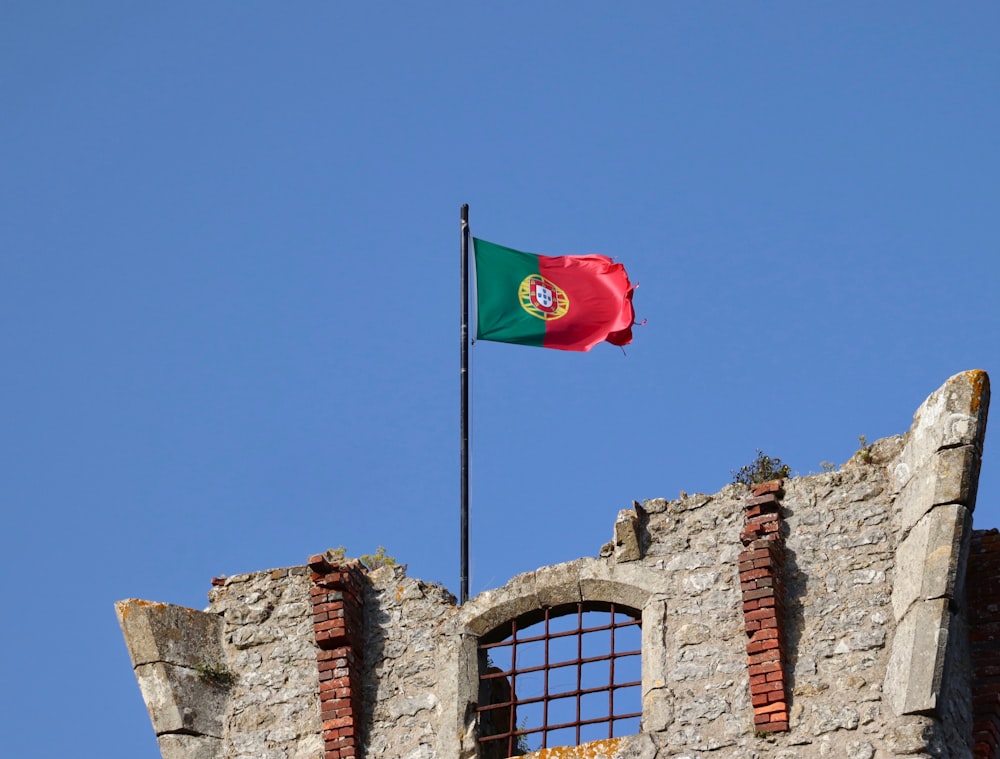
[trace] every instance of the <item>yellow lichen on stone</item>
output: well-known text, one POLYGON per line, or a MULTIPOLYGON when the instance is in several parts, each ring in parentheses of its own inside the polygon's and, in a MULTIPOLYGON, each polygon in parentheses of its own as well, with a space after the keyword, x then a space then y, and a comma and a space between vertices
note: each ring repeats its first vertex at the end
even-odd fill
POLYGON ((983 399, 984 390, 988 392, 989 386, 989 380, 988 375, 983 369, 969 370, 965 374, 972 388, 971 413, 977 413, 983 399))
POLYGON ((165 606, 166 604, 159 602, 148 601, 139 599, 128 599, 118 602, 121 618, 127 619, 133 607, 160 608, 165 606))
POLYGON ((621 744, 622 738, 611 738, 591 742, 575 746, 556 747, 543 749, 524 755, 523 759, 612 759, 621 744))

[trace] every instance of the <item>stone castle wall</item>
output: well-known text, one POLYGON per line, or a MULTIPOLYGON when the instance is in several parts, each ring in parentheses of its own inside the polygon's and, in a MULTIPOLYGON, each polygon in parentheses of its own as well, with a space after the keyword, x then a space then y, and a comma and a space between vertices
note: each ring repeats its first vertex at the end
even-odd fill
POLYGON ((457 607, 450 593, 389 566, 367 572, 324 556, 311 557, 308 566, 218 579, 205 613, 136 600, 119 603, 118 611, 164 758, 455 759, 477 756, 478 637, 533 609, 582 601, 614 601, 642 613, 642 732, 573 749, 542 749, 541 757, 724 757, 738 759, 809 757, 966 759, 989 757, 1000 737, 1000 687, 992 652, 1000 635, 995 609, 1000 601, 1000 542, 977 533, 975 556, 985 555, 993 564, 977 564, 976 608, 968 609, 964 584, 989 393, 985 373, 967 372, 952 378, 922 405, 908 434, 879 441, 836 472, 795 478, 755 491, 731 484, 717 494, 648 501, 618 514, 612 540, 599 555, 526 573, 457 607))

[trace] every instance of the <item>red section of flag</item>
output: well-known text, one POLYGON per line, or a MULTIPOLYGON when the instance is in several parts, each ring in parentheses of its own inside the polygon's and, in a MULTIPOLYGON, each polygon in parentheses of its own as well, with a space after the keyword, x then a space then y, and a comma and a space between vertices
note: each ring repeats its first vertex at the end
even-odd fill
POLYGON ((632 341, 631 327, 636 322, 632 299, 634 289, 622 264, 613 262, 609 257, 600 255, 539 257, 539 274, 561 288, 569 298, 569 309, 565 316, 547 322, 543 347, 567 350, 586 351, 603 340, 622 347, 632 341))

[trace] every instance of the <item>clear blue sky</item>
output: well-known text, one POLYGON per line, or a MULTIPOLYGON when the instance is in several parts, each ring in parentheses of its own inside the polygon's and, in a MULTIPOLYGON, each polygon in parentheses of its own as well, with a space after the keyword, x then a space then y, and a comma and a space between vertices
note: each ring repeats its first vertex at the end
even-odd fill
MULTIPOLYGON (((156 745, 113 613, 113 601, 134 596, 203 608, 211 576, 302 563, 309 554, 342 545, 356 555, 383 545, 417 576, 458 590, 458 211, 470 203, 473 234, 514 248, 547 254, 604 253, 625 262, 634 281, 641 327, 626 354, 606 344, 584 355, 490 343, 474 345, 473 594, 539 565, 595 554, 631 500, 719 490, 759 447, 803 474, 851 457, 858 440, 905 432, 919 403, 956 371, 983 367, 1000 383, 1000 191, 1000 5, 994 2, 680 3, 59 2, 3 0, 0 4, 0 329, 5 612, 0 641, 9 696, 3 719, 6 757, 46 757, 156 758, 156 745)), ((1000 425, 988 434, 976 526, 1000 526, 1000 425)))

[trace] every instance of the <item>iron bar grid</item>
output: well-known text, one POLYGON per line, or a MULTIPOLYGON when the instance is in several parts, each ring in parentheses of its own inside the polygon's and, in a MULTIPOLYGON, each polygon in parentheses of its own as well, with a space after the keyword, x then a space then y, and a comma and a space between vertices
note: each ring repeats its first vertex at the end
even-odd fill
POLYGON ((582 742, 582 727, 607 724, 607 738, 615 737, 616 724, 641 718, 641 679, 616 682, 628 668, 638 673, 641 648, 616 649, 629 636, 621 637, 620 632, 629 628, 642 630, 638 611, 613 604, 580 602, 556 608, 545 608, 512 620, 484 637, 479 646, 481 692, 491 694, 478 708, 481 744, 485 747, 505 746, 505 757, 517 755, 520 743, 533 735, 541 738, 540 748, 548 748, 550 735, 559 730, 573 730, 577 746, 582 742), (541 675, 541 693, 519 697, 516 692, 518 679, 529 683, 533 675, 541 675), (595 714, 593 704, 585 705, 584 696, 607 693, 607 714, 595 714), (575 617, 575 627, 552 631, 551 620, 575 617), (541 663, 531 665, 528 644, 541 644, 541 663), (596 684, 592 665, 608 661, 607 671, 596 684), (509 667, 496 667, 489 654, 509 656, 509 667), (606 623, 592 625, 594 612, 606 615, 606 623), (601 652, 585 651, 584 638, 590 648, 597 642, 601 652), (575 717, 569 720, 564 712, 570 701, 575 717), (560 645, 574 649, 570 655, 556 651, 560 645), (558 684, 559 678, 569 675, 573 683, 558 684), (519 647, 528 662, 519 667, 519 647), (523 715, 518 727, 518 708, 523 715))

